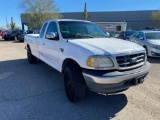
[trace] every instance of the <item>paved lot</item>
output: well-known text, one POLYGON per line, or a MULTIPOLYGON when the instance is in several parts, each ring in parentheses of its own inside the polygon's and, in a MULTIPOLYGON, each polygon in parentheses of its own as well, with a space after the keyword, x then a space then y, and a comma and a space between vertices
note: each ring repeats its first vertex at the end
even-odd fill
POLYGON ((135 87, 133 87, 126 91, 121 93, 106 96, 98 95, 97 93, 89 92, 86 99, 79 103, 73 104, 68 101, 65 95, 64 87, 63 82, 63 76, 58 72, 49 66, 44 63, 39 61, 37 64, 31 65, 28 62, 26 58, 26 51, 24 48, 24 44, 22 43, 11 41, 7 41, 0 40, 0 120, 106 120, 110 119, 117 120, 160 120, 160 59, 156 58, 148 58, 152 65, 151 71, 148 77, 147 81, 140 85, 135 87))

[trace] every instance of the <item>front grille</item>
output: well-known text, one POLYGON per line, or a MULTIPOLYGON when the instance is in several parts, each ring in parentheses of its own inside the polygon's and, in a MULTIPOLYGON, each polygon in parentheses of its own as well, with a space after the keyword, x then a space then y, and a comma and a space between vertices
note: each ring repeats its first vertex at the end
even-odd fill
POLYGON ((138 53, 136 54, 127 55, 121 56, 117 56, 116 59, 119 66, 120 67, 122 68, 129 67, 137 66, 141 64, 145 61, 145 53, 138 53))

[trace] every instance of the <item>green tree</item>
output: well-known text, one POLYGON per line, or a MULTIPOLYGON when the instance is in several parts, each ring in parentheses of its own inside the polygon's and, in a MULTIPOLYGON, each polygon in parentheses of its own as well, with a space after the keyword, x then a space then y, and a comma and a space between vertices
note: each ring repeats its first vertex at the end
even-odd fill
POLYGON ((13 20, 13 17, 11 17, 11 22, 10 27, 11 25, 11 30, 14 30, 15 28, 15 24, 13 20))
POLYGON ((153 12, 151 16, 151 20, 158 25, 160 25, 160 9, 159 11, 153 12))
POLYGON ((20 29, 20 26, 15 26, 15 29, 20 29))
POLYGON ((57 19, 61 17, 61 15, 59 13, 59 8, 56 7, 54 1, 55 0, 22 0, 22 2, 20 4, 20 8, 24 10, 25 14, 23 15, 22 19, 27 21, 28 25, 29 28, 31 29, 35 28, 36 29, 40 29, 40 28, 44 21, 51 19, 57 19))

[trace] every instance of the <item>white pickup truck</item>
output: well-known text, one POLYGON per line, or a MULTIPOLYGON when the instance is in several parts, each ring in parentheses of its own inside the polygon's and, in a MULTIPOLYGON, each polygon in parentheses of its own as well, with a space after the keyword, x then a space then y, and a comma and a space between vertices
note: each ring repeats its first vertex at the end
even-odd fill
POLYGON ((108 38, 106 34, 98 27, 93 23, 88 21, 72 20, 51 20, 44 23, 41 29, 40 34, 28 35, 25 36, 25 45, 27 50, 27 54, 29 63, 35 63, 37 58, 43 61, 63 74, 64 74, 64 82, 66 94, 70 102, 75 102, 81 100, 85 97, 86 88, 88 88, 92 91, 103 94, 116 93, 127 89, 132 86, 136 85, 143 82, 148 74, 149 73, 150 65, 147 61, 146 53, 144 48, 137 44, 130 42, 113 38, 108 38))

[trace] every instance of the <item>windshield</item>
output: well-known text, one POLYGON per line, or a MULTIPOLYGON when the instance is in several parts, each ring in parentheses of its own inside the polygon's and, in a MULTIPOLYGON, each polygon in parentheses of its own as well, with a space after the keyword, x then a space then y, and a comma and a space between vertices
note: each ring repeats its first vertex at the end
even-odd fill
POLYGON ((107 37, 107 36, 99 27, 94 24, 89 22, 77 21, 60 21, 59 24, 61 33, 63 38, 69 39, 68 38, 72 39, 87 38, 94 38, 107 37))
POLYGON ((154 40, 159 39, 160 39, 160 32, 155 32, 157 33, 145 33, 146 40, 147 39, 156 39, 154 40))
POLYGON ((129 36, 133 35, 136 31, 126 31, 125 34, 125 36, 129 36))

